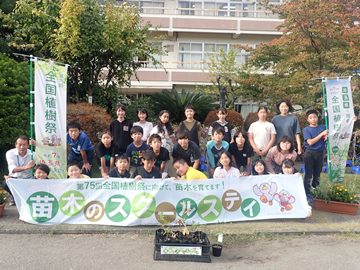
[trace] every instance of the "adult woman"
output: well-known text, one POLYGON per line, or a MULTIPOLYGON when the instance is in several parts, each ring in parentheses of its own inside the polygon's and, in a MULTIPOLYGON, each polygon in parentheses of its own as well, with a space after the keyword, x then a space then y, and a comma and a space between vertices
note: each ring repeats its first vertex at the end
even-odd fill
POLYGON ((297 154, 294 150, 293 141, 287 136, 283 136, 278 144, 270 149, 265 159, 265 163, 267 168, 269 172, 274 174, 275 173, 277 174, 281 173, 282 169, 282 162, 286 159, 290 159, 294 161, 296 160, 297 154))
POLYGON ((276 131, 276 144, 278 144, 282 137, 287 136, 291 139, 294 144, 296 139, 297 148, 297 152, 299 155, 302 153, 300 133, 301 133, 299 122, 296 116, 288 113, 294 110, 291 103, 288 99, 282 99, 277 105, 278 111, 279 109, 280 114, 273 117, 272 122, 274 124, 276 131))

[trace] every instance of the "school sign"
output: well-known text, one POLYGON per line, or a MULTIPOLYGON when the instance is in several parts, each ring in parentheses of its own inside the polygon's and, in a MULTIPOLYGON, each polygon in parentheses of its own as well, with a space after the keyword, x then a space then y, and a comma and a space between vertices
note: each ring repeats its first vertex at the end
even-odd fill
POLYGON ((153 179, 146 179, 142 181, 136 181, 129 179, 110 178, 106 180, 102 179, 76 180, 47 180, 11 179, 8 184, 14 196, 21 220, 35 224, 58 224, 62 223, 75 224, 91 224, 125 226, 171 224, 176 224, 179 218, 183 219, 189 224, 195 223, 202 224, 225 222, 286 218, 304 218, 308 216, 309 212, 301 175, 268 175, 264 176, 252 176, 222 180, 218 179, 213 179, 198 181, 181 181, 153 179))

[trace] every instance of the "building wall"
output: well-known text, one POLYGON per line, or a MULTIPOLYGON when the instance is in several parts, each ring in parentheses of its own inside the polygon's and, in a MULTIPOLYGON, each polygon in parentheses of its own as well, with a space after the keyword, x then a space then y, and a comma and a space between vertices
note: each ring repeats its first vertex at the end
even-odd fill
MULTIPOLYGON (((266 13, 263 7, 250 0, 237 1, 229 0, 201 0, 191 1, 169 0, 155 0, 151 1, 128 1, 138 6, 144 23, 151 23, 154 35, 163 37, 161 44, 167 54, 158 57, 163 66, 155 68, 151 63, 144 62, 142 67, 132 79, 132 86, 121 90, 127 93, 151 93, 158 92, 164 89, 179 88, 193 89, 197 85, 207 85, 212 84, 212 78, 210 78, 206 62, 207 58, 221 48, 228 50, 233 46, 241 44, 254 47, 261 43, 268 42, 282 34, 277 28, 283 22, 272 14, 266 13)), ((245 63, 248 56, 245 52, 239 52, 238 59, 239 64, 245 63)), ((274 4, 282 1, 272 0, 274 4)))

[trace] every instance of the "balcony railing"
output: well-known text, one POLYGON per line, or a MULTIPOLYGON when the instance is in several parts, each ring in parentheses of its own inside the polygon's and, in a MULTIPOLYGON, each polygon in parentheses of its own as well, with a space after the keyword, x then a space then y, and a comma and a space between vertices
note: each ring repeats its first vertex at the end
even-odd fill
MULTIPOLYGON (((120 0, 116 2, 120 4, 126 2, 137 7, 142 15, 177 15, 200 16, 225 17, 258 18, 278 18, 278 16, 265 8, 265 7, 256 1, 250 2, 238 1, 230 1, 226 2, 220 1, 210 1, 205 0, 201 1, 192 1, 180 0, 176 1, 176 6, 171 6, 165 1, 155 1, 127 0, 122 1, 120 0)), ((273 1, 272 4, 276 5, 281 4, 283 0, 273 1)), ((99 2, 103 4, 102 0, 99 2)))

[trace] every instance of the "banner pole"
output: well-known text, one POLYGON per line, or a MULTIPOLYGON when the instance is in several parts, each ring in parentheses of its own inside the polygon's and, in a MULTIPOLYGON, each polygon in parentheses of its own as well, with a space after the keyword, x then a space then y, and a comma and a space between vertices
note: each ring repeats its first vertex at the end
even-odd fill
MULTIPOLYGON (((29 59, 30 65, 30 79, 29 77, 30 81, 30 140, 35 139, 34 136, 34 99, 33 80, 33 63, 32 65, 33 60, 33 56, 31 54, 29 59)), ((34 148, 33 144, 30 144, 31 158, 34 159, 33 155, 34 149, 34 148)))
MULTIPOLYGON (((322 90, 324 107, 325 121, 325 126, 328 131, 329 129, 328 117, 327 100, 325 84, 326 79, 324 78, 322 78, 322 90)), ((332 183, 331 173, 332 174, 331 158, 330 156, 331 154, 329 140, 329 133, 326 141, 327 149, 327 155, 328 173, 329 179, 332 183)))

